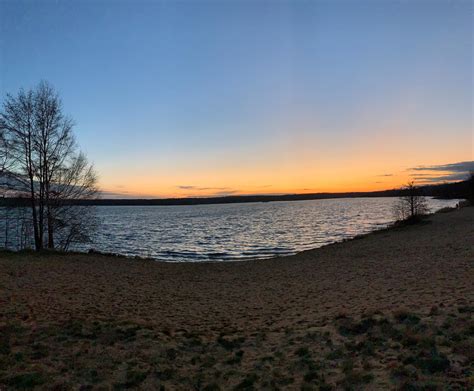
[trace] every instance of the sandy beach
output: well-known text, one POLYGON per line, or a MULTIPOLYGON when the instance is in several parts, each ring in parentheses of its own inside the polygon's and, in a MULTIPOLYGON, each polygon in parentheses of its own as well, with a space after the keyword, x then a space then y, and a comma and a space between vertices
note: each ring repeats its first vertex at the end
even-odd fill
POLYGON ((165 263, 91 254, 65 254, 3 253, 0 257, 0 390, 21 388, 58 389, 123 389, 127 388, 196 390, 257 389, 408 389, 470 389, 474 386, 472 372, 474 328, 474 207, 433 215, 420 224, 381 231, 356 239, 278 259, 222 263, 165 263))

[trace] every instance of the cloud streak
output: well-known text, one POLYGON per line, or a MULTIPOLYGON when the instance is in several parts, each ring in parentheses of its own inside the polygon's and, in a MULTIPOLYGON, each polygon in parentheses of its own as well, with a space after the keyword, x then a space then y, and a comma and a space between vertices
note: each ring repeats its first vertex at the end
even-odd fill
POLYGON ((179 185, 175 187, 181 190, 205 191, 229 191, 233 189, 231 189, 227 187, 204 187, 189 185, 179 185))
POLYGON ((474 172, 474 161, 466 161, 448 164, 420 166, 409 168, 408 171, 412 172, 411 177, 415 180, 419 182, 427 183, 448 182, 465 180, 470 172, 474 172))
POLYGON ((408 169, 411 171, 439 171, 454 172, 458 172, 467 173, 474 170, 474 161, 464 161, 466 162, 462 162, 447 164, 439 165, 419 166, 408 169))
POLYGON ((239 191, 228 187, 206 187, 190 185, 179 185, 175 187, 180 190, 184 190, 192 193, 187 196, 192 196, 198 194, 202 192, 206 192, 205 196, 227 196, 240 193, 239 191))

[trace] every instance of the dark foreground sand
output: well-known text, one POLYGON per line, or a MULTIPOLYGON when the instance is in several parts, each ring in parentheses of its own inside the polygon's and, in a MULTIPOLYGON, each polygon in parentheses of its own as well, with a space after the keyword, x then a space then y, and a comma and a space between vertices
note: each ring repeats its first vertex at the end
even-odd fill
POLYGON ((474 207, 433 215, 425 223, 378 232, 362 238, 279 259, 229 263, 173 264, 98 255, 54 254, 0 254, 0 390, 35 387, 49 389, 122 389, 126 388, 199 390, 238 389, 405 389, 409 390, 473 389, 472 363, 474 359, 474 207))

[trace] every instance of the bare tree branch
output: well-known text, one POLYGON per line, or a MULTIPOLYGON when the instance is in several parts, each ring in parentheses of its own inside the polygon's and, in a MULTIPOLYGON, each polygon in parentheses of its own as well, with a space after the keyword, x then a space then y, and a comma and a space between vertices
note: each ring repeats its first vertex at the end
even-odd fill
POLYGON ((89 199, 97 196, 97 177, 94 170, 85 157, 78 149, 73 133, 74 122, 63 114, 62 103, 57 93, 51 85, 43 81, 34 89, 26 91, 20 90, 16 96, 7 95, 3 104, 3 109, 0 113, 0 172, 2 180, 0 187, 3 194, 12 193, 29 197, 31 212, 31 224, 33 228, 35 248, 39 250, 45 247, 52 249, 56 248, 56 240, 61 248, 66 248, 75 241, 82 241, 88 238, 85 219, 81 217, 90 213, 83 210, 79 214, 67 201, 73 199, 89 199))

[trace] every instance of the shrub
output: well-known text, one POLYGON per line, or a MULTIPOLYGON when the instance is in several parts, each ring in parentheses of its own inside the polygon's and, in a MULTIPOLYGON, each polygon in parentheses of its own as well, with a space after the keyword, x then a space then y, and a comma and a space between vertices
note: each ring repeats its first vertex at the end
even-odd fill
POLYGON ((44 375, 38 372, 32 372, 30 373, 25 373, 19 374, 12 376, 7 379, 7 384, 12 387, 18 389, 31 389, 37 386, 39 386, 45 383, 46 379, 44 375))

